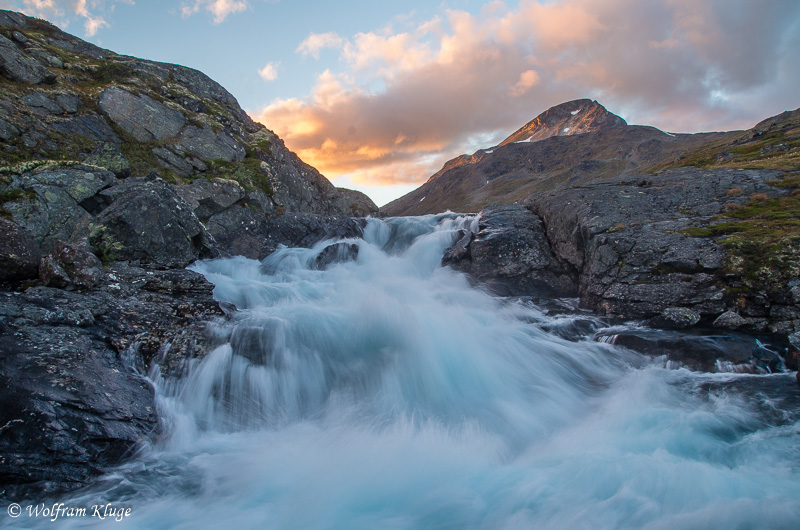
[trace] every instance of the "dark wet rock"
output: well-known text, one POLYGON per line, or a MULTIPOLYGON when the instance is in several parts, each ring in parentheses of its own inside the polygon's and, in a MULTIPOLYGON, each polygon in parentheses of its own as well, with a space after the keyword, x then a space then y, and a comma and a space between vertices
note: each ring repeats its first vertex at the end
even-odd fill
POLYGON ((359 238, 363 236, 363 225, 354 219, 346 217, 329 217, 310 214, 289 214, 267 217, 262 213, 244 206, 234 206, 211 217, 205 225, 221 250, 232 255, 239 255, 254 259, 263 259, 277 249, 279 245, 308 248, 325 239, 346 238, 359 238))
POLYGON ((702 317, 696 312, 690 309, 683 307, 667 307, 659 315, 650 319, 650 324, 655 327, 670 329, 683 329, 691 327, 699 323, 702 317))
POLYGON ((718 371, 756 373, 759 369, 755 362, 754 353, 757 348, 757 341, 752 337, 740 334, 692 334, 675 331, 652 330, 645 328, 622 329, 616 333, 612 331, 603 331, 596 339, 632 350, 649 356, 662 357, 674 367, 682 366, 698 371, 714 372, 718 371))
POLYGON ((447 250, 443 256, 442 261, 444 265, 454 264, 458 268, 461 262, 471 259, 470 248, 470 244, 475 235, 474 232, 465 230, 459 230, 457 234, 458 238, 455 244, 447 250))
POLYGON ((119 146, 122 142, 115 132, 103 118, 97 115, 86 115, 88 116, 75 115, 52 125, 54 130, 64 136, 69 138, 75 136, 97 142, 112 143, 119 146))
POLYGON ((324 270, 334 264, 357 260, 359 252, 359 246, 354 243, 336 243, 331 245, 326 246, 315 259, 312 268, 319 270, 324 270))
POLYGON ((0 281, 16 281, 30 279, 38 277, 40 254, 39 248, 31 234, 11 221, 0 218, 0 281))
POLYGON ((747 320, 734 311, 726 311, 717 318, 713 323, 713 327, 725 329, 735 330, 747 325, 747 320))
POLYGON ((36 85, 41 84, 49 84, 55 82, 56 78, 55 74, 31 58, 22 53, 12 41, 0 35, 0 73, 10 80, 25 83, 36 85))
POLYGON ((99 281, 103 274, 102 263, 85 245, 57 242, 49 254, 43 257, 39 269, 40 277, 44 285, 62 288, 91 288, 99 281))
POLYGON ((129 178, 123 183, 107 190, 101 194, 112 201, 111 205, 101 211, 91 223, 89 230, 90 243, 102 253, 107 253, 110 259, 131 260, 157 267, 184 267, 199 258, 216 256, 215 244, 188 204, 163 180, 156 178, 150 180, 129 178))
POLYGON ((110 119, 139 142, 147 142, 176 136, 186 123, 184 116, 179 112, 168 107, 144 94, 137 96, 117 86, 104 90, 99 101, 99 106, 110 119))
POLYGON ((444 261, 451 266, 469 274, 501 294, 528 295, 532 294, 566 296, 575 295, 575 284, 572 276, 551 251, 541 219, 522 205, 513 203, 488 207, 481 214, 479 232, 473 236, 465 233, 446 255, 444 261))
POLYGON ((190 359, 203 357, 215 344, 207 337, 206 322, 224 315, 212 296, 213 287, 201 275, 187 270, 149 271, 119 264, 111 266, 94 288, 79 293, 38 286, 23 293, 0 293, 0 318, 5 323, 0 332, 0 490, 5 498, 15 500, 79 488, 108 468, 133 455, 140 445, 153 437, 158 428, 152 388, 132 367, 144 371, 157 362, 164 376, 181 375, 190 359))
POLYGON ((193 181, 189 184, 176 187, 176 192, 189 205, 200 220, 204 221, 230 207, 245 198, 246 194, 243 188, 235 181, 227 179, 214 179, 210 181, 200 180, 193 181))

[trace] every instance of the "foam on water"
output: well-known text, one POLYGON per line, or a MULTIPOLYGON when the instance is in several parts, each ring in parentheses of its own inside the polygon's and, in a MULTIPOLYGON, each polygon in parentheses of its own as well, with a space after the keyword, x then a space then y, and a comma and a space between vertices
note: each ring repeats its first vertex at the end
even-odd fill
MULTIPOLYGON (((439 265, 443 251, 456 240, 458 229, 478 219, 446 215, 368 221, 364 240, 345 241, 359 246, 358 258, 315 271, 314 259, 330 241, 309 249, 281 249, 262 263, 241 258, 201 262, 194 267, 216 285, 215 296, 242 310, 214 330, 223 343, 178 383, 155 380, 159 410, 165 426, 165 438, 84 496, 94 504, 100 497, 134 507, 126 525, 145 528, 243 527, 248 528, 791 528, 800 520, 800 430, 795 413, 770 420, 753 405, 751 396, 724 390, 725 382, 749 375, 707 375, 665 369, 611 344, 589 341, 570 342, 542 329, 565 326, 529 304, 507 303, 471 286, 464 276, 439 265)), ((769 381, 789 384, 789 375, 772 375, 769 381)))

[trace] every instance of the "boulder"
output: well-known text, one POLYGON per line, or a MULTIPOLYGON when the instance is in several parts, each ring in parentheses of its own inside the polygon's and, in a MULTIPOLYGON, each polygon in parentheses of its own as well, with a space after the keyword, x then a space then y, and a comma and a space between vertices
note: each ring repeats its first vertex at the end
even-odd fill
POLYGON ((318 270, 324 270, 333 264, 356 260, 359 253, 359 246, 354 243, 348 243, 340 242, 325 247, 317 256, 312 264, 312 268, 318 270))
POLYGON ((713 323, 713 327, 732 330, 735 330, 747 325, 747 320, 734 311, 726 311, 717 318, 713 323))
POLYGON ((143 142, 163 139, 176 136, 186 123, 184 116, 179 112, 168 107, 144 94, 137 96, 117 86, 104 90, 99 101, 99 105, 103 112, 115 123, 138 141, 143 142))
POLYGON ((465 233, 446 254, 443 261, 447 264, 468 274, 491 287, 497 294, 573 296, 576 291, 575 281, 569 271, 554 255, 547 240, 541 219, 519 203, 491 205, 481 212, 479 231, 474 236, 465 233))
POLYGON ((253 259, 263 259, 277 249, 279 245, 308 248, 325 239, 354 238, 363 236, 363 226, 356 220, 346 217, 329 217, 310 214, 287 214, 269 217, 250 208, 236 205, 231 207, 209 219, 206 226, 221 250, 232 255, 240 255, 253 259))
POLYGON ((180 144, 186 150, 198 156, 199 158, 208 160, 221 159, 229 162, 243 160, 246 155, 244 147, 227 133, 223 131, 217 133, 207 126, 202 129, 191 125, 180 134, 180 144))
POLYGON ((126 178, 130 175, 131 167, 129 162, 114 143, 109 142, 103 144, 89 155, 84 161, 87 164, 107 169, 113 173, 117 178, 126 178))
POLYGON ((659 315, 650 319, 650 325, 660 328, 673 329, 683 329, 691 327, 697 324, 701 320, 701 316, 696 312, 688 308, 682 307, 667 307, 659 315))
POLYGON ((0 73, 10 80, 30 84, 50 84, 56 82, 56 75, 33 59, 22 53, 12 41, 1 35, 0 36, 0 73))
POLYGON ((101 193, 111 204, 97 215, 88 228, 89 241, 99 254, 107 259, 131 260, 159 268, 184 267, 199 258, 217 256, 215 244, 188 204, 178 196, 169 184, 157 177, 129 178, 124 182, 101 193))
POLYGON ((32 279, 38 277, 38 272, 40 257, 40 251, 32 235, 11 221, 0 218, 0 281, 14 281, 32 279))
POLYGON ((348 206, 353 217, 364 217, 371 216, 376 217, 380 213, 379 209, 375 204, 368 196, 361 192, 344 188, 336 188, 338 192, 342 195, 344 201, 348 206))
POLYGON ((230 207, 245 198, 246 194, 243 188, 236 181, 218 178, 210 181, 202 180, 196 180, 188 184, 176 187, 176 192, 189 205, 200 220, 204 221, 230 207))
POLYGON ((40 277, 44 285, 62 288, 89 288, 93 286, 99 281, 103 274, 102 263, 85 245, 65 243, 58 241, 48 255, 43 257, 39 268, 40 277))

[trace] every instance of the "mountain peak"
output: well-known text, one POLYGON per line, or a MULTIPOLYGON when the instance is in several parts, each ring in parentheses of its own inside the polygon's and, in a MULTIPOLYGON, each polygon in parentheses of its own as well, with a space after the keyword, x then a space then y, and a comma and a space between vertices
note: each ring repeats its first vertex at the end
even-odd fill
POLYGON ((504 140, 500 146, 518 142, 533 142, 554 136, 565 136, 586 133, 617 126, 627 125, 624 119, 607 111, 602 105, 595 101, 587 99, 579 99, 560 104, 545 111, 504 140))

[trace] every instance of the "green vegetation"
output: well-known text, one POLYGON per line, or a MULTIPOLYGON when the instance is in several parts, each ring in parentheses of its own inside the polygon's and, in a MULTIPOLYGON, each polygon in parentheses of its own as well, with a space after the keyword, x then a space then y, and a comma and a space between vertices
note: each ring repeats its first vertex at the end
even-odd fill
POLYGON ((765 169, 791 171, 800 171, 800 112, 794 111, 776 117, 760 124, 755 129, 743 133, 733 140, 722 140, 708 144, 684 155, 677 161, 658 168, 658 170, 689 166, 704 168, 722 168, 765 169))
POLYGON ((791 279, 800 278, 800 194, 779 198, 769 198, 762 194, 754 194, 749 202, 742 207, 726 211, 719 217, 737 220, 721 222, 703 227, 691 227, 680 232, 693 237, 723 237, 721 242, 727 250, 724 273, 740 275, 745 289, 774 289, 791 279))
POLYGON ((95 254, 105 263, 116 259, 116 252, 122 250, 123 246, 120 242, 116 241, 107 231, 107 226, 96 224, 89 225, 89 242, 95 250, 95 254))
POLYGON ((241 161, 229 161, 222 159, 207 160, 204 162, 208 165, 213 176, 230 179, 239 183, 245 191, 250 192, 258 190, 262 191, 268 196, 272 196, 274 192, 268 177, 261 168, 261 161, 257 159, 248 156, 241 161))

